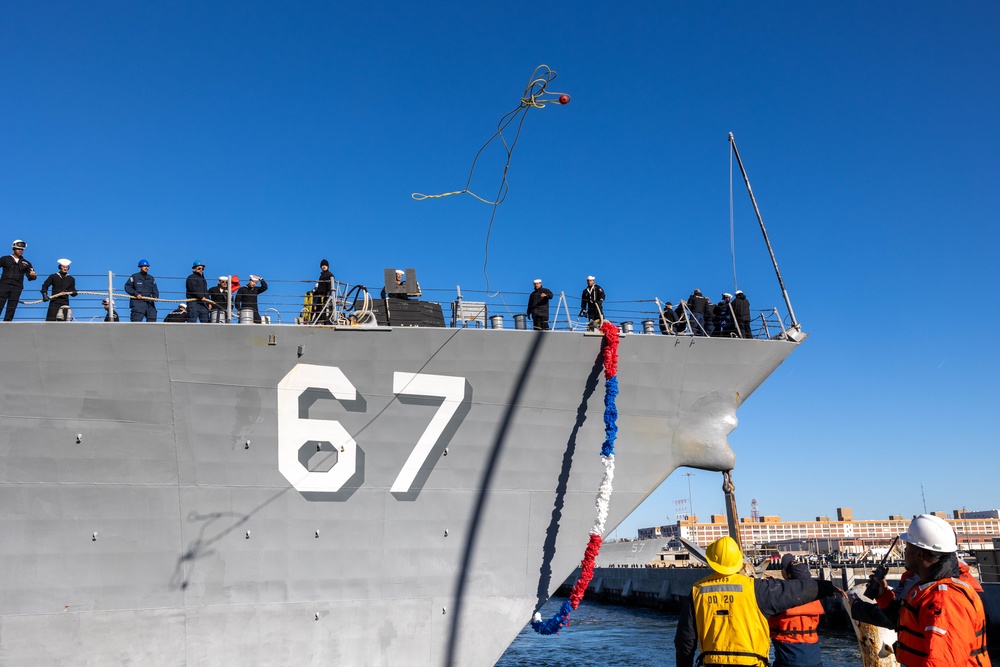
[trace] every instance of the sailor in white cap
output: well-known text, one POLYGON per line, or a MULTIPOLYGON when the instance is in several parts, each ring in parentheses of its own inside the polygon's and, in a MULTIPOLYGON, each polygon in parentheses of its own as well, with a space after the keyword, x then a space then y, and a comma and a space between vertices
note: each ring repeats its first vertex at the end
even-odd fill
POLYGON ((210 318, 212 322, 217 322, 226 323, 230 321, 230 316, 229 301, 231 293, 229 287, 230 278, 228 275, 218 276, 218 284, 208 289, 209 298, 213 301, 214 307, 210 318))
POLYGON ((243 311, 249 309, 252 313, 254 323, 260 323, 261 319, 258 308, 258 296, 269 288, 266 283, 260 276, 251 274, 248 283, 236 292, 234 304, 241 317, 242 324, 243 311))
POLYGON ((183 302, 178 304, 177 309, 166 315, 163 322, 170 323, 186 323, 188 319, 188 316, 186 303, 183 302))
POLYGON ((23 287, 24 277, 34 281, 37 276, 30 262, 22 257, 27 244, 23 240, 18 239, 12 242, 12 254, 0 258, 0 311, 3 311, 6 304, 6 310, 3 320, 12 322, 23 287))
POLYGON ((596 277, 590 274, 587 278, 587 287, 582 291, 579 317, 588 316, 588 330, 594 330, 599 328, 604 319, 603 312, 603 304, 605 297, 604 290, 595 281, 596 277))
POLYGON ((66 321, 70 320, 69 307, 69 296, 77 296, 75 278, 69 274, 71 260, 64 258, 57 260, 58 271, 50 275, 44 282, 41 287, 42 300, 50 302, 46 316, 46 321, 66 321), (52 290, 51 296, 49 292, 50 286, 52 290))
MULTIPOLYGON (((381 296, 384 300, 387 296, 393 299, 407 299, 411 298, 406 293, 405 287, 406 285, 406 272, 401 269, 396 269, 396 289, 400 291, 388 292, 383 286, 381 296)), ((388 277, 385 282, 388 286, 388 277)))
POLYGON ((536 278, 533 282, 534 289, 529 296, 527 307, 527 314, 533 321, 533 330, 549 330, 549 318, 550 302, 554 295, 551 290, 542 286, 542 279, 536 278))
POLYGON ((386 287, 390 287, 389 279, 387 269, 386 282, 386 286, 382 290, 380 295, 382 299, 388 298, 393 298, 407 300, 411 298, 411 296, 418 297, 421 293, 419 282, 416 282, 416 287, 414 291, 407 288, 406 273, 401 269, 395 269, 394 273, 395 291, 387 291, 386 287))
POLYGON ((713 305, 709 302, 705 312, 705 330, 709 336, 719 336, 730 337, 735 336, 735 322, 732 310, 731 302, 733 297, 732 293, 724 292, 721 296, 719 302, 713 305))

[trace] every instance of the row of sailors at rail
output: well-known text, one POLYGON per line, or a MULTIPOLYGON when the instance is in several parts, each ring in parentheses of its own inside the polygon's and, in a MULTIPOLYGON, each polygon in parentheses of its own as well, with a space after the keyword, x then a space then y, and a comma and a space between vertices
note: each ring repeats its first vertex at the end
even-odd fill
MULTIPOLYGON (((744 293, 738 289, 734 297, 726 292, 718 304, 714 304, 696 288, 687 301, 681 301, 675 309, 670 301, 666 303, 660 318, 660 329, 663 334, 683 333, 690 322, 694 335, 750 337, 750 305, 744 293)), ((246 309, 255 322, 261 322, 257 296, 267 290, 266 281, 252 274, 247 285, 239 287, 236 277, 220 276, 218 285, 208 289, 204 274, 205 264, 196 260, 186 281, 186 297, 191 303, 190 307, 181 303, 166 321, 208 322, 213 309, 228 321, 229 316, 228 301, 231 292, 237 313, 246 309)), ((138 262, 138 271, 130 276, 123 287, 130 297, 130 321, 156 322, 157 317, 156 303, 160 300, 155 278, 149 274, 149 262, 143 259, 138 262)), ((22 257, 27 243, 17 239, 12 245, 12 255, 3 259, 3 277, 0 285, 6 308, 5 321, 12 321, 24 279, 35 280, 34 268, 22 257)), ((70 259, 59 259, 57 271, 46 280, 41 289, 43 300, 50 301, 46 320, 66 319, 70 296, 76 296, 75 279, 69 275, 70 259)), ((381 298, 407 299, 421 296, 421 291, 413 270, 386 269, 381 298)), ((593 276, 587 276, 587 283, 580 298, 580 317, 588 317, 590 330, 598 327, 604 318, 603 307, 605 293, 593 276)), ((549 329, 549 303, 555 295, 536 278, 527 306, 527 315, 533 319, 534 329, 549 329)), ((313 312, 319 314, 331 294, 334 278, 326 259, 320 261, 321 272, 313 292, 313 312)), ((107 320, 118 319, 106 302, 107 320)))
MULTIPOLYGON (((214 318, 218 321, 228 322, 230 318, 230 302, 237 312, 245 312, 247 317, 252 317, 255 323, 261 322, 258 304, 258 296, 269 288, 261 276, 251 275, 246 285, 239 286, 238 277, 220 276, 217 284, 209 289, 204 273, 206 264, 196 259, 192 264, 192 272, 185 281, 185 296, 190 305, 182 303, 163 319, 167 322, 210 322, 214 318)), ((130 276, 123 288, 130 297, 130 322, 155 322, 157 318, 157 302, 161 300, 155 279, 149 272, 150 262, 142 258, 137 265, 138 271, 130 276)))
POLYGON ((736 291, 735 296, 727 292, 722 294, 721 300, 715 305, 696 288, 686 301, 681 301, 675 308, 669 300, 664 305, 660 321, 660 331, 666 335, 686 332, 689 322, 693 335, 750 338, 752 335, 750 325, 751 317, 750 302, 741 290, 736 291))
MULTIPOLYGON (((217 286, 208 289, 204 262, 195 259, 185 283, 185 296, 190 305, 181 302, 163 321, 209 322, 214 310, 217 317, 229 322, 229 300, 232 293, 232 304, 237 312, 251 312, 255 323, 261 322, 257 297, 268 289, 267 283, 259 276, 251 275, 248 283, 241 287, 237 276, 219 276, 217 286)), ((130 322, 154 322, 158 319, 157 303, 168 300, 161 299, 155 277, 149 273, 150 261, 141 258, 137 265, 138 270, 123 285, 130 298, 130 322)), ((31 263, 22 257, 27 244, 16 239, 12 245, 12 254, 1 261, 3 273, 0 281, 1 311, 6 304, 5 321, 12 321, 23 287, 23 279, 36 280, 36 274, 31 263)), ((71 317, 69 310, 69 298, 77 295, 75 278, 69 274, 71 260, 62 258, 57 261, 58 270, 45 281, 41 288, 42 300, 50 303, 45 321, 68 321, 71 317)), ((404 270, 385 269, 385 286, 381 294, 382 298, 407 299, 422 296, 419 284, 414 278, 408 287, 404 270)), ((320 263, 320 275, 311 294, 314 314, 320 314, 333 291, 334 275, 329 270, 329 262, 324 258, 320 263)), ((103 300, 106 313, 105 321, 119 321, 119 316, 109 308, 108 300, 103 300)), ((411 276, 415 275, 414 269, 407 269, 411 276)))

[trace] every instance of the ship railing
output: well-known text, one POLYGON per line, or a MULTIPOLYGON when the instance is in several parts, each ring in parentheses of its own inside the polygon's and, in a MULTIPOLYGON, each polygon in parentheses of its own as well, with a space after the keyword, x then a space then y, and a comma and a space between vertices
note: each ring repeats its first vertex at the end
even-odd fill
MULTIPOLYGON (((712 337, 731 337, 738 338, 742 337, 766 340, 775 339, 779 340, 796 338, 790 324, 781 315, 777 307, 752 312, 757 313, 751 317, 749 330, 745 332, 736 319, 730 303, 729 305, 730 315, 733 329, 724 331, 712 331, 712 337)), ((682 312, 674 333, 667 334, 681 336, 704 335, 705 328, 700 327, 698 322, 686 304, 682 303, 677 306, 682 312)), ((661 330, 670 328, 671 323, 667 320, 664 314, 664 305, 658 298, 653 300, 658 310, 659 323, 662 324, 661 330)))
POLYGON ((779 329, 781 338, 787 336, 787 330, 776 306, 770 311, 761 311, 757 318, 760 322, 759 330, 763 332, 765 338, 770 338, 773 330, 775 334, 775 337, 779 337, 779 329))
MULTIPOLYGON (((264 276, 269 289, 258 296, 258 311, 262 316, 262 323, 290 325, 347 324, 376 324, 371 305, 380 298, 377 292, 371 294, 365 286, 333 280, 332 295, 321 307, 315 307, 310 297, 316 281, 271 279, 264 276)), ((423 300, 440 303, 446 319, 445 326, 460 327, 531 329, 531 322, 525 319, 529 292, 490 292, 469 290, 456 299, 456 289, 423 288, 423 300)), ((606 300, 603 305, 604 318, 617 324, 627 333, 659 334, 666 328, 670 336, 690 336, 707 334, 686 305, 680 307, 680 325, 671 331, 664 324, 664 302, 658 298, 630 300, 606 300)), ((75 274, 79 295, 70 299, 74 323, 103 322, 106 312, 102 305, 103 298, 111 300, 122 324, 129 321, 129 296, 122 290, 129 274, 75 274)), ((552 331, 581 331, 588 327, 587 317, 578 317, 577 300, 560 291, 550 306, 552 331)), ((184 276, 156 276, 160 297, 157 307, 159 322, 186 300, 184 276)), ((781 317, 777 308, 754 312, 749 337, 764 339, 784 338, 789 330, 787 320, 781 317)), ((16 314, 16 321, 44 321, 48 304, 42 301, 35 283, 27 283, 16 314)), ((239 323, 239 314, 230 302, 229 323, 239 323)), ((745 332, 738 329, 725 335, 741 335, 745 332)), ((207 281, 210 287, 218 284, 209 277, 207 281)))
MULTIPOLYGON (((75 274, 78 296, 69 298, 74 322, 103 321, 106 313, 101 301, 108 299, 122 322, 129 322, 129 302, 131 298, 124 290, 124 286, 132 272, 122 274, 110 273, 98 274, 75 274)), ((311 308, 311 293, 316 285, 316 281, 271 279, 264 277, 268 284, 268 290, 258 296, 258 310, 263 319, 270 318, 270 323, 291 322, 306 324, 313 323, 320 315, 311 308)), ((181 303, 186 302, 186 277, 155 275, 160 297, 156 302, 157 318, 160 322, 181 303)), ((40 287, 41 281, 26 283, 20 298, 21 302, 16 311, 15 321, 44 321, 49 304, 41 300, 40 287)), ((350 284, 336 282, 334 288, 335 298, 330 299, 332 322, 344 319, 355 311, 352 304, 345 304, 345 298, 353 288, 350 284)), ((231 293, 229 319, 231 323, 239 323, 239 314, 235 308, 235 294, 231 293)), ((216 286, 218 281, 207 275, 208 288, 216 286)), ((246 285, 245 277, 239 285, 246 285)))

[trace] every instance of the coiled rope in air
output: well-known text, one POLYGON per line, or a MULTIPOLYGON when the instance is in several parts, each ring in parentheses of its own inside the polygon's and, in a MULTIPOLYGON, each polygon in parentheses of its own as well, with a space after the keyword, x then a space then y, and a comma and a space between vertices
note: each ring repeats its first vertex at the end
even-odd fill
POLYGON ((600 327, 605 336, 605 344, 602 351, 605 377, 605 405, 604 418, 606 438, 601 448, 601 456, 604 472, 596 499, 597 516, 590 532, 590 538, 581 563, 581 573, 574 585, 569 597, 551 618, 543 621, 540 613, 536 612, 531 622, 532 628, 541 635, 557 634, 561 628, 569 626, 571 611, 577 609, 593 576, 594 564, 600 551, 610 504, 615 461, 614 444, 617 437, 617 415, 616 398, 618 394, 617 367, 618 361, 619 330, 614 324, 606 321, 600 327))
POLYGON ((418 201, 467 194, 482 202, 492 206, 492 210, 486 236, 484 265, 483 270, 486 281, 486 291, 489 292, 489 278, 487 270, 489 255, 489 241, 498 205, 506 198, 509 188, 507 177, 513 151, 519 138, 527 111, 533 108, 541 109, 550 103, 566 104, 571 100, 568 94, 548 91, 547 87, 558 75, 546 65, 542 64, 535 69, 526 87, 518 106, 503 116, 497 125, 497 130, 481 147, 476 153, 471 165, 466 185, 462 190, 435 194, 412 193, 411 197, 418 201), (494 200, 488 200, 469 190, 477 162, 484 150, 498 137, 504 146, 506 157, 501 182, 494 200), (517 129, 514 138, 509 144, 502 133, 518 117, 517 129))

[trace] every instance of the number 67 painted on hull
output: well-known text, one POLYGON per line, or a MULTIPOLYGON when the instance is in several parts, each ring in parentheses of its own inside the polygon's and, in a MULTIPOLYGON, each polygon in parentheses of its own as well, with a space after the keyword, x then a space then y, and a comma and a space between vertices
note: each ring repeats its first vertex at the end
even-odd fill
MULTIPOLYGON (((278 470, 300 492, 334 493, 340 491, 344 485, 357 472, 357 443, 338 420, 302 419, 299 410, 299 398, 307 390, 326 389, 337 400, 357 400, 357 389, 338 367, 298 364, 277 385, 278 449, 278 470), (330 442, 337 453, 337 462, 326 472, 309 471, 299 461, 299 451, 307 442, 330 442)), ((467 381, 462 377, 415 373, 393 372, 393 393, 397 395, 440 397, 443 401, 411 452, 390 489, 392 493, 408 493, 412 488, 414 480, 465 398, 467 381)))

